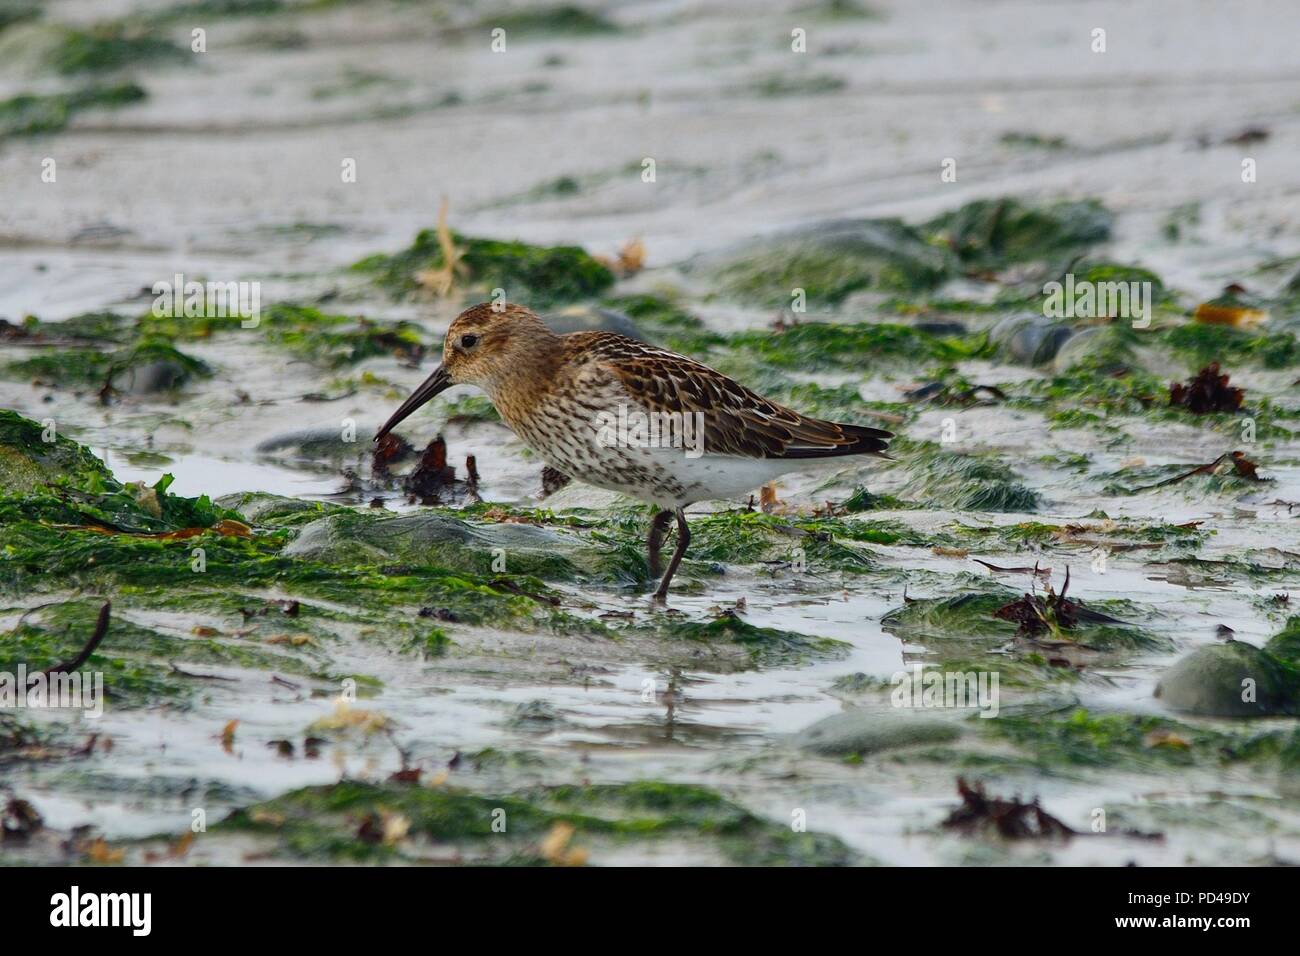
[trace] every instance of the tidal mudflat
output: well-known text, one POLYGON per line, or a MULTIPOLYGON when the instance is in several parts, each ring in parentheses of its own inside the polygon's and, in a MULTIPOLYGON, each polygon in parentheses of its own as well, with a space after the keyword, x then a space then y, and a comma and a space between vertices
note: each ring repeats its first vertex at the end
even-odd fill
POLYGON ((0 671, 38 671, 76 658, 109 619, 80 672, 103 674, 103 715, 0 708, 1 860, 60 863, 360 862, 866 864, 1295 863, 1300 857, 1300 449, 1300 167, 1289 161, 1300 140, 1287 4, 1249 2, 1250 17, 1158 3, 1162 16, 1077 4, 1077 17, 1031 4, 801 4, 497 8, 421 2, 66 3, 0 6, 0 572, 0 671), (376 450, 368 437, 437 360, 448 321, 500 288, 562 329, 611 328, 695 357, 806 413, 894 430, 893 458, 791 477, 754 499, 692 508, 692 546, 667 609, 650 605, 643 507, 548 473, 475 392, 451 390, 376 450), (157 310, 155 285, 174 278, 258 285, 256 322, 204 303, 157 310), (1092 53, 1088 32, 1104 12, 1109 49, 1092 53), (807 30, 807 54, 791 52, 791 29, 807 30))

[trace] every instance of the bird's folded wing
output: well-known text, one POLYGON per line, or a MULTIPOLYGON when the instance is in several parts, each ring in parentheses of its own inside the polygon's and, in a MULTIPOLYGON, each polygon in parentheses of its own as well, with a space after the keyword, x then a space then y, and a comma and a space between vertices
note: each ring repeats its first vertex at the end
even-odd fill
POLYGON ((610 333, 597 333, 593 360, 619 381, 631 400, 648 411, 687 414, 702 413, 705 453, 758 458, 815 458, 883 451, 892 432, 861 426, 836 423, 808 417, 761 396, 719 372, 693 360, 610 333))

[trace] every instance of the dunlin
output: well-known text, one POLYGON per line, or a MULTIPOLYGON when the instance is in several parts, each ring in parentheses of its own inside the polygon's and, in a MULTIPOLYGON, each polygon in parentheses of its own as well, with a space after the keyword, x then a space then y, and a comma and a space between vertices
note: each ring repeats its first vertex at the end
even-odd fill
POLYGON ((598 487, 614 490, 656 506, 647 544, 651 573, 660 573, 660 547, 670 519, 676 517, 677 545, 654 597, 663 601, 691 537, 683 508, 697 501, 735 497, 758 488, 776 477, 827 459, 860 454, 883 454, 890 431, 809 418, 761 396, 715 370, 681 355, 611 332, 553 333, 531 310, 515 305, 476 305, 456 317, 445 338, 443 363, 409 396, 377 433, 376 441, 443 390, 455 384, 472 384, 485 391, 507 425, 553 467, 598 487))

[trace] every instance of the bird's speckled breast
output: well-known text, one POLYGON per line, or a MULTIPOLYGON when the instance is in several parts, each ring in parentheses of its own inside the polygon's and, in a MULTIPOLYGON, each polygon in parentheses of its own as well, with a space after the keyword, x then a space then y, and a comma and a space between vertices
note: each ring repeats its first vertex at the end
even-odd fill
POLYGON ((685 458, 683 449, 662 449, 601 443, 601 412, 618 416, 621 408, 629 412, 638 410, 616 378, 592 365, 567 380, 555 382, 549 390, 527 402, 515 400, 508 390, 489 394, 503 419, 516 434, 552 466, 581 481, 664 506, 673 507, 708 496, 683 479, 673 461, 685 458))

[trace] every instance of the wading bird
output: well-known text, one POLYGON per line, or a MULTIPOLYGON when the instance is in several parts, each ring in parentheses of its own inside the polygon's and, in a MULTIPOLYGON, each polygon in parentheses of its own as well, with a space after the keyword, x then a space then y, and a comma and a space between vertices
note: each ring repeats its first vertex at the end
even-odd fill
POLYGON ((376 434, 376 441, 439 393, 455 384, 472 384, 485 391, 505 423, 552 467, 596 486, 616 491, 656 506, 648 537, 648 560, 653 575, 661 572, 660 547, 670 519, 676 517, 677 545, 654 595, 662 602, 691 538, 683 508, 697 501, 737 497, 782 475, 828 459, 861 454, 883 455, 892 432, 810 418, 756 394, 725 375, 691 359, 609 331, 555 334, 531 311, 519 305, 481 304, 464 311, 452 322, 445 339, 442 363, 403 403, 376 434))

